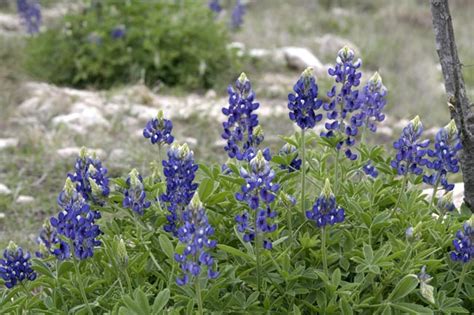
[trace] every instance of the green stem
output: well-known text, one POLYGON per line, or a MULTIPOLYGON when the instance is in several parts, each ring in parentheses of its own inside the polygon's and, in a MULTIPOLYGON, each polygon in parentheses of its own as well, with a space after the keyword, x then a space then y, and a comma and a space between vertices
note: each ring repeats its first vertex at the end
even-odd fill
POLYGON ((200 284, 198 276, 195 280, 195 289, 196 301, 198 308, 198 313, 199 315, 203 315, 203 304, 202 300, 201 289, 200 284))
POLYGON ((460 292, 465 278, 467 267, 471 263, 465 263, 463 266, 461 274, 458 282, 454 296, 457 298, 459 293, 460 292))
POLYGON ((126 267, 124 271, 124 272, 128 288, 129 289, 129 293, 131 293, 133 291, 132 288, 131 280, 129 276, 128 271, 127 272, 126 267))
POLYGON ((326 240, 326 236, 327 232, 325 227, 322 227, 321 230, 321 250, 323 267, 324 273, 329 277, 328 271, 327 258, 326 240))
POLYGON ((302 154, 301 179, 301 208, 302 218, 304 222, 306 217, 305 214, 305 210, 306 212, 305 205, 305 187, 306 167, 305 144, 305 129, 302 129, 301 134, 301 150, 302 154))
POLYGON ((339 176, 339 164, 340 150, 336 148, 337 152, 336 151, 335 165, 335 169, 334 186, 334 193, 337 197, 338 192, 339 176))
POLYGON ((287 217, 288 225, 289 235, 290 243, 290 247, 292 247, 293 243, 293 233, 292 216, 292 209, 291 207, 287 207, 287 217))
POLYGON ((77 262, 77 261, 74 257, 73 262, 73 264, 75 269, 77 281, 79 286, 79 288, 84 304, 86 304, 86 306, 90 315, 93 315, 93 313, 87 298, 84 288, 81 276, 79 270, 77 262))
POLYGON ((434 186, 433 191, 430 202, 429 207, 430 211, 431 210, 434 202, 434 198, 435 199, 438 188, 440 182, 441 176, 438 176, 438 178, 434 186))
POLYGON ((407 180, 408 178, 406 174, 405 174, 403 178, 402 186, 396 203, 393 209, 392 214, 396 212, 400 202, 402 194, 404 193, 407 185, 407 180))
POLYGON ((261 288, 261 282, 260 267, 261 263, 260 256, 260 234, 258 233, 257 224, 257 211, 256 211, 254 223, 255 239, 255 245, 256 263, 257 283, 257 290, 260 294, 261 288))

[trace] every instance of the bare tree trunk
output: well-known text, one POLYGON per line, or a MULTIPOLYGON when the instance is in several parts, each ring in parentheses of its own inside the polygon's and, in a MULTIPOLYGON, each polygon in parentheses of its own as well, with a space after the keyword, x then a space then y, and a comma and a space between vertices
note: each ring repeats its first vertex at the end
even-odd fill
POLYGON ((463 151, 461 157, 461 168, 463 173, 464 183, 464 201, 469 208, 474 211, 474 117, 470 102, 467 96, 461 69, 462 66, 459 60, 454 34, 451 15, 448 4, 448 0, 431 0, 431 9, 436 48, 442 68, 448 100, 448 104, 451 116, 455 121, 461 136, 461 140, 463 147, 463 151))

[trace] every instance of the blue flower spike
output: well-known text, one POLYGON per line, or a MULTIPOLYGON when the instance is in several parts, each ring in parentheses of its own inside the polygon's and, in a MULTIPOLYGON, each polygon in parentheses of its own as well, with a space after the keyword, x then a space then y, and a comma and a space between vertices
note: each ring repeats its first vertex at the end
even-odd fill
POLYGON ((10 289, 21 283, 25 281, 32 281, 36 279, 36 272, 32 268, 30 258, 31 258, 30 253, 27 252, 25 253, 22 248, 17 246, 14 242, 10 241, 9 245, 5 250, 3 254, 3 259, 0 259, 0 276, 4 281, 6 287, 10 289))
POLYGON ((330 183, 328 179, 326 179, 324 187, 320 195, 313 206, 312 210, 306 211, 306 217, 311 220, 315 222, 316 226, 322 228, 329 224, 332 225, 343 222, 345 218, 345 213, 344 209, 336 204, 336 200, 334 195, 331 189, 330 183))

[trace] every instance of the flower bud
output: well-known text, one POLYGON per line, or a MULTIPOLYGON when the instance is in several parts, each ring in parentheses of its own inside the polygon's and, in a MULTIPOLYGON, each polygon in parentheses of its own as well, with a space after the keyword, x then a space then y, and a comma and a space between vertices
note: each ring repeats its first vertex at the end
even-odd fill
POLYGON ((87 148, 83 146, 84 147, 81 147, 79 156, 80 156, 81 159, 84 160, 87 158, 88 154, 87 148))
POLYGON ((125 243, 123 239, 121 237, 120 239, 116 238, 116 249, 117 255, 119 259, 120 265, 121 263, 123 267, 126 267, 128 264, 128 254, 127 252, 125 243))
POLYGON ((142 185, 139 178, 139 174, 137 170, 133 168, 129 174, 130 178, 130 184, 132 188, 134 188, 141 187, 142 185))
POLYGON ((256 155, 250 162, 250 164, 255 173, 259 173, 263 171, 264 171, 266 164, 267 163, 265 159, 261 150, 259 150, 256 155))
POLYGON ((452 137, 458 134, 458 130, 455 121, 452 119, 444 128, 447 132, 450 137, 452 137))
POLYGON ((16 252, 18 248, 18 246, 12 241, 10 241, 8 247, 7 246, 7 251, 11 253, 16 253, 16 252))
POLYGON ((193 197, 190 202, 189 207, 190 211, 202 209, 203 207, 203 205, 199 197, 198 193, 194 193, 193 197))
POLYGON ((347 45, 340 49, 338 53, 336 62, 340 64, 353 60, 355 54, 353 49, 352 49, 347 45))
POLYGON ((420 130, 418 129, 422 128, 422 123, 420 118, 417 114, 417 116, 409 122, 412 124, 415 131, 420 130))
POLYGON ((323 188, 321 192, 321 196, 323 196, 327 199, 334 195, 333 194, 330 183, 329 179, 326 178, 324 187, 323 188))
POLYGON ((88 180, 91 187, 92 195, 95 196, 101 196, 102 194, 102 190, 98 184, 93 179, 89 177, 88 180))

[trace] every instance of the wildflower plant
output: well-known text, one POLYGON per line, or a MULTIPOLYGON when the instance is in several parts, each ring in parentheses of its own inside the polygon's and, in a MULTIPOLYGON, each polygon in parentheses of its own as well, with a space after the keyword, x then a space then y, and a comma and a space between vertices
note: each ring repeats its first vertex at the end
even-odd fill
POLYGON ((18 13, 22 22, 26 27, 27 32, 31 35, 39 32, 42 21, 41 7, 38 0, 16 0, 18 13))
MULTIPOLYGON (((363 82, 360 63, 351 49, 342 48, 330 73, 337 83, 327 97, 320 97, 318 83, 309 70, 299 77, 288 99, 289 116, 299 130, 293 134, 282 136, 282 150, 273 156, 265 143, 258 115, 259 107, 249 81, 243 74, 229 90, 229 104, 223 111, 226 117, 223 135, 226 141, 226 165, 199 161, 187 145, 175 143, 170 123, 161 115, 147 124, 145 133, 154 145, 168 147, 165 159, 154 153, 156 146, 150 146, 149 163, 136 162, 129 174, 110 178, 101 161, 83 150, 57 199, 58 210, 31 241, 40 248, 35 258, 19 248, 10 246, 0 261, 0 307, 1 313, 160 314, 209 314, 214 313, 259 314, 468 314, 474 307, 471 296, 474 277, 472 266, 473 223, 472 212, 466 205, 459 206, 452 189, 434 203, 422 190, 435 179, 446 191, 457 168, 460 149, 453 125, 440 131, 430 146, 419 117, 411 121, 391 148, 359 141, 360 133, 370 136, 384 116, 386 91, 378 74, 363 82), (351 151, 349 158, 338 158, 347 148, 351 151), (314 130, 323 127, 323 134, 314 130)), ((133 35, 127 24, 127 34, 117 44, 133 35)))

